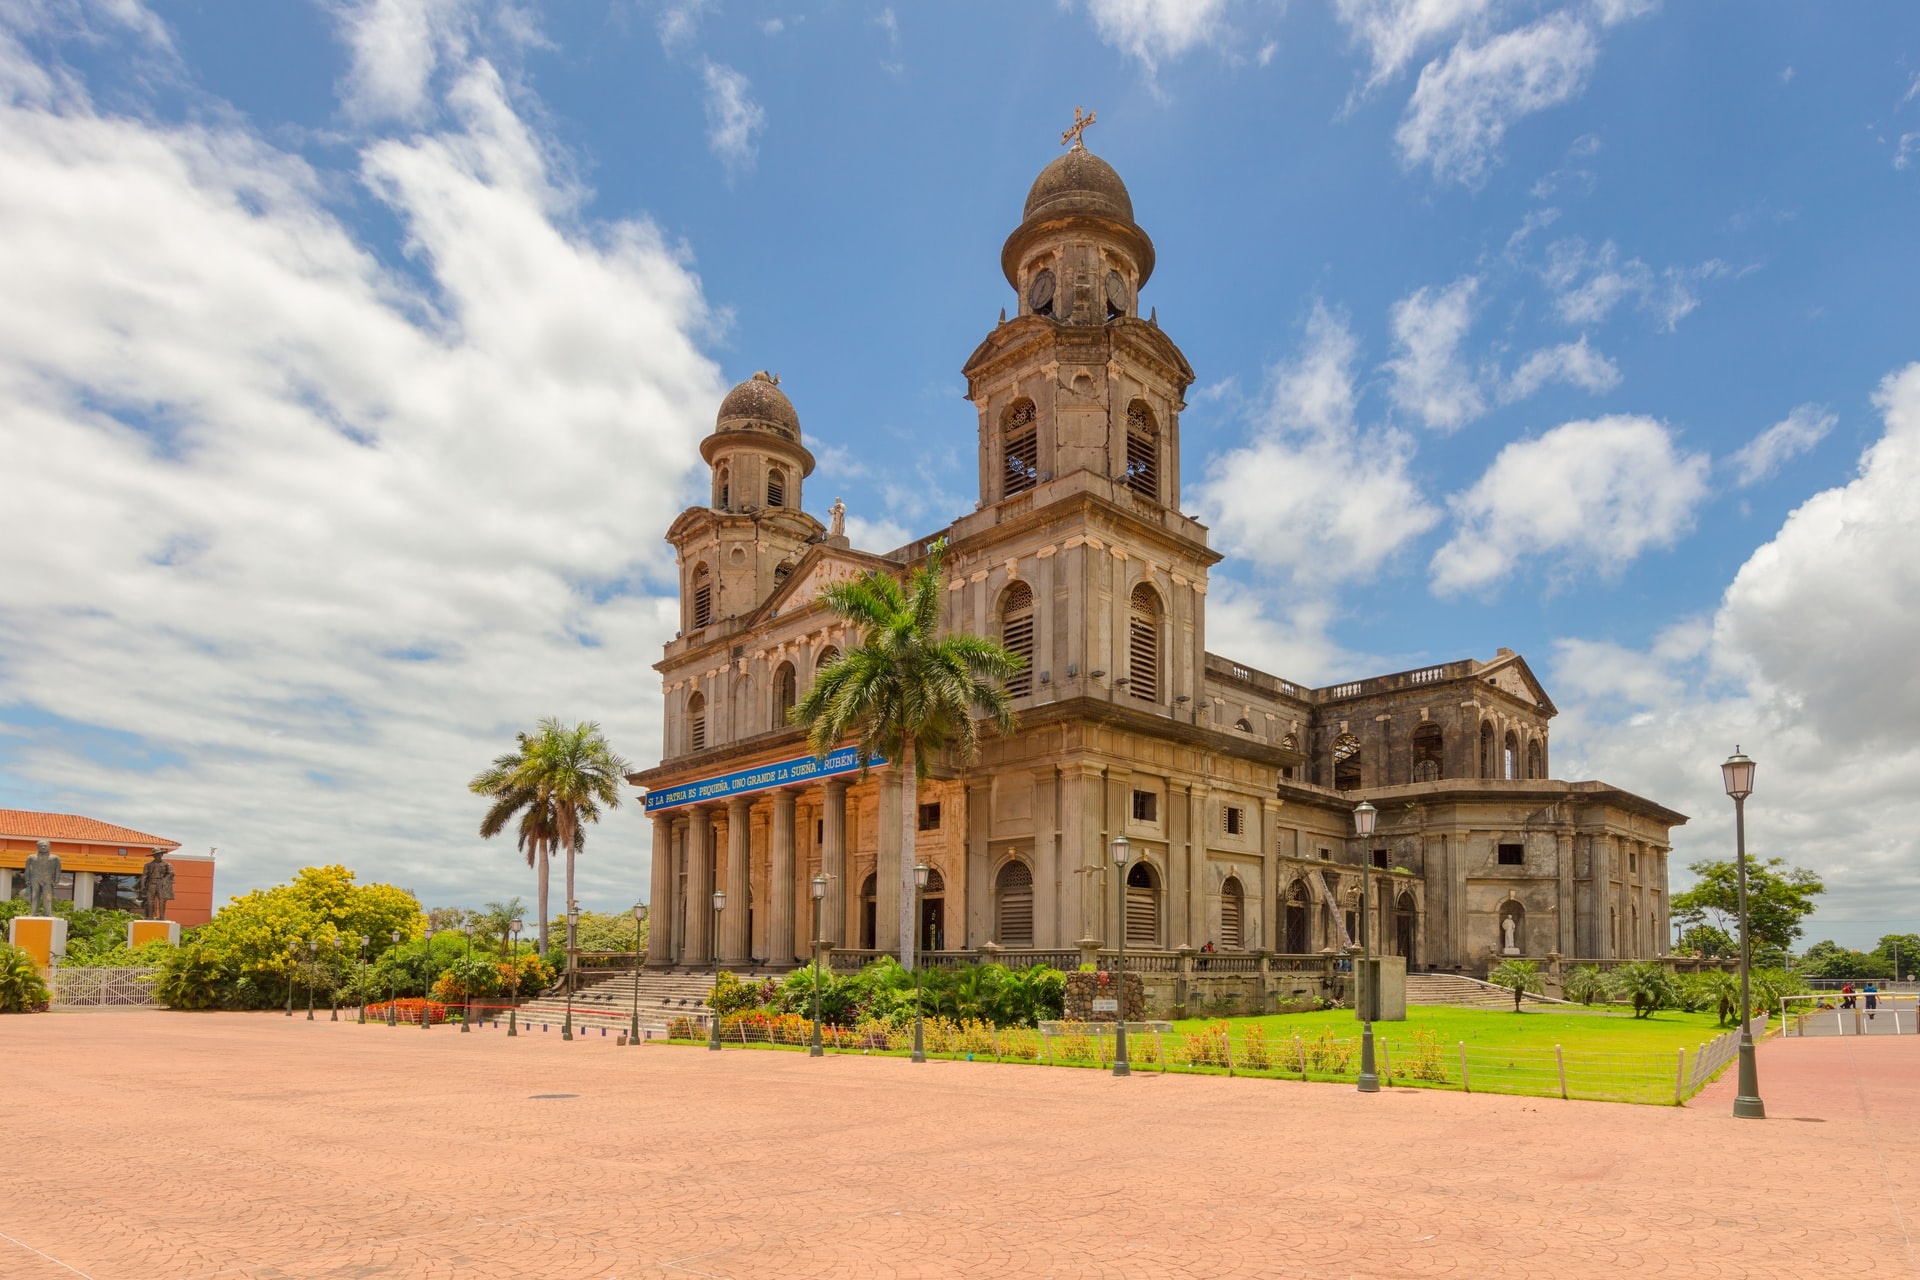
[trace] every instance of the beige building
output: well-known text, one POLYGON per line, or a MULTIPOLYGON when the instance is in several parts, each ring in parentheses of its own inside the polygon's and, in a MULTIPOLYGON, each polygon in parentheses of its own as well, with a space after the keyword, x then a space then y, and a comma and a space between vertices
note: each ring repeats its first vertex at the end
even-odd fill
POLYGON ((1206 605, 1214 552, 1205 526, 1181 511, 1180 418, 1194 371, 1140 300, 1156 258, 1117 172, 1077 142, 1038 176, 1000 262, 1016 303, 963 365, 979 435, 977 510, 918 542, 881 554, 861 550, 802 510, 803 484, 814 468, 795 408, 770 375, 760 372, 727 395, 701 452, 713 471, 709 502, 681 514, 666 533, 680 557, 682 624, 661 661, 667 723, 661 764, 634 776, 654 821, 651 964, 790 967, 810 954, 813 875, 828 878, 819 936, 852 951, 897 949, 902 847, 934 870, 919 919, 921 949, 1056 953, 1125 936, 1130 951, 1311 954, 1356 943, 1361 875, 1372 875, 1374 945, 1420 969, 1482 971, 1501 954, 1609 959, 1666 953, 1669 835, 1685 816, 1602 783, 1553 780, 1548 727, 1556 709, 1523 659, 1510 651, 1319 688, 1304 687, 1207 651, 1206 605), (987 737, 976 762, 940 762, 920 791, 916 830, 902 833, 894 771, 851 774, 843 757, 818 766, 786 714, 818 668, 858 638, 814 600, 823 583, 872 571, 904 572, 941 536, 949 541, 947 627, 996 638, 1029 660, 1012 687, 1021 727, 1010 738, 987 737), (1351 810, 1364 797, 1381 811, 1377 834, 1363 846, 1352 837, 1351 810), (1121 833, 1132 843, 1123 907, 1106 850, 1121 833), (727 891, 716 938, 710 896, 727 891))

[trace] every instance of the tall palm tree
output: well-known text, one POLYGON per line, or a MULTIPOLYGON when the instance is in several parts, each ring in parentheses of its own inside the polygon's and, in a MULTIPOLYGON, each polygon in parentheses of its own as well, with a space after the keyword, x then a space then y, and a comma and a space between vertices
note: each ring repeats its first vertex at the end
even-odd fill
MULTIPOLYGON (((560 819, 554 798, 525 776, 539 748, 539 735, 516 734, 517 749, 497 756, 492 763, 469 783, 471 791, 494 799, 480 825, 480 836, 489 840, 500 833, 518 816, 517 845, 536 874, 536 887, 539 951, 543 956, 549 949, 550 856, 560 845, 560 819)), ((572 897, 572 856, 582 850, 585 842, 581 823, 575 821, 568 861, 568 893, 572 897)), ((553 721, 542 721, 542 734, 553 721)))
POLYGON ((858 579, 826 586, 818 599, 860 630, 861 640, 822 669, 791 714, 792 723, 808 726, 810 748, 822 759, 849 735, 855 736, 861 771, 877 756, 895 761, 901 780, 901 846, 898 904, 901 964, 912 969, 916 944, 913 841, 916 828, 917 787, 934 755, 944 749, 965 763, 977 754, 976 714, 991 721, 1002 735, 1015 730, 1015 715, 1003 682, 1021 669, 1025 661, 996 642, 967 634, 939 635, 940 615, 947 598, 944 539, 933 546, 926 562, 903 582, 875 570, 858 579))
MULTIPOLYGON (((575 857, 584 847, 584 826, 598 821, 602 805, 612 809, 620 803, 620 788, 632 765, 613 751, 596 722, 580 722, 569 726, 552 717, 542 720, 535 735, 527 743, 523 761, 513 775, 510 785, 530 791, 538 804, 552 808, 553 844, 565 852, 565 902, 569 907, 575 901, 575 857)), ((541 905, 543 932, 547 913, 544 901, 541 905)), ((571 950, 575 940, 569 935, 567 945, 571 950)))

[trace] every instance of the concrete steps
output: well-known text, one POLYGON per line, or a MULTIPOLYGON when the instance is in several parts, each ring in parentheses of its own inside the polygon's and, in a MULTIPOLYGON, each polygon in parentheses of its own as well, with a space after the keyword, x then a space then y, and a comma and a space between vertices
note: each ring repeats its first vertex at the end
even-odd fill
MULTIPOLYGON (((1406 980, 1407 1004, 1412 1005, 1440 1005, 1460 1007, 1495 1008, 1511 1009, 1514 1005, 1511 990, 1458 974, 1422 973, 1408 973, 1406 980)), ((1557 1006, 1564 1005, 1565 1001, 1529 994, 1523 998, 1528 1003, 1557 1006)))
MULTIPOLYGON (((618 1022, 623 1028, 632 1015, 637 984, 641 1027, 663 1033, 672 1017, 705 1014, 715 978, 711 973, 643 971, 639 974, 623 973, 577 991, 571 1000, 576 1025, 618 1022)), ((519 1016, 523 1021, 560 1023, 569 1007, 565 995, 547 995, 521 1002, 519 1016)))

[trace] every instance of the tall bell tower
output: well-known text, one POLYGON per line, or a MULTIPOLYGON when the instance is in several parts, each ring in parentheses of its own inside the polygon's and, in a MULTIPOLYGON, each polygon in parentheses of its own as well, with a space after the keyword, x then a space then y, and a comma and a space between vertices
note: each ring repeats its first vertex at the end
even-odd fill
POLYGON ((1155 319, 1140 317, 1139 295, 1155 268, 1154 244, 1135 220, 1129 192, 1113 167, 1086 149, 1082 135, 1096 117, 1076 111, 1076 123, 1061 136, 1069 149, 1040 172, 1027 197, 1022 221, 1004 243, 1000 265, 1017 298, 1014 312, 978 348, 962 369, 979 416, 979 482, 982 507, 1015 500, 1052 480, 1087 471, 1106 478, 1128 499, 1177 511, 1180 503, 1179 414, 1195 374, 1177 346, 1161 332, 1155 319))

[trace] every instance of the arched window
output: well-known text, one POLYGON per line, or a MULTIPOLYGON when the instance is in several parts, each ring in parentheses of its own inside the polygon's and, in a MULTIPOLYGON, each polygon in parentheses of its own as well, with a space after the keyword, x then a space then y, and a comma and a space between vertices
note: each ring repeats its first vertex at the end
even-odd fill
POLYGON ((791 562, 783 562, 774 569, 774 580, 776 584, 784 583, 792 574, 794 566, 791 562))
POLYGON ((996 878, 994 891, 996 940, 1002 947, 1030 947, 1034 945, 1033 879, 1031 871, 1023 861, 1011 860, 1002 867, 996 878))
POLYGON ((1006 681, 1009 696, 1022 697, 1031 694, 1033 680, 1032 665, 1034 650, 1034 612, 1032 591, 1026 583, 1015 581, 1007 587, 1001 602, 1001 641, 1004 647, 1024 661, 1024 667, 1006 681))
POLYGON ((1308 954, 1310 948, 1310 935, 1309 931, 1311 912, 1309 896, 1302 883, 1296 879, 1288 888, 1285 899, 1284 948, 1287 953, 1298 955, 1308 954))
POLYGON ((1128 643, 1128 690, 1134 698, 1149 702, 1160 702, 1159 641, 1159 599, 1151 587, 1143 583, 1137 586, 1132 593, 1128 643))
POLYGON ((774 702, 772 728, 777 729, 788 727, 789 717, 797 701, 797 674, 792 662, 783 662, 776 670, 773 681, 774 702))
POLYGON ((1244 892, 1237 876, 1228 875, 1221 888, 1221 931, 1220 950, 1242 950, 1244 942, 1244 892))
POLYGON ((816 678, 841 655, 836 647, 829 645, 821 650, 816 658, 814 666, 816 678))
POLYGON ((766 492, 766 504, 770 509, 785 506, 786 488, 786 472, 778 466, 769 469, 766 492))
POLYGON ((696 565, 691 580, 691 624, 693 629, 705 628, 712 620, 712 585, 711 574, 705 562, 696 565))
POLYGON ((860 949, 871 950, 877 948, 877 917, 876 876, 870 872, 862 882, 860 892, 860 949))
POLYGON ((722 510, 730 510, 730 468, 724 464, 715 471, 715 506, 722 510))
POLYGON ((1011 405, 1005 413, 1002 426, 1003 465, 1003 497, 1031 490, 1037 482, 1038 470, 1037 430, 1036 425, 1037 412, 1033 401, 1023 398, 1011 405))
POLYGON ((1253 725, 1249 719, 1244 716, 1235 721, 1234 728, 1239 731, 1246 733, 1252 733, 1254 729, 1253 725))
POLYGON ((1542 748, 1538 739, 1529 740, 1526 749, 1526 777, 1530 779, 1539 779, 1545 776, 1542 748))
POLYGON ((944 878, 938 867, 929 867, 928 883, 921 893, 919 935, 919 949, 925 953, 944 949, 945 940, 944 925, 944 878))
POLYGON ((1130 401, 1127 411, 1126 458, 1125 481, 1126 487, 1141 496, 1157 502, 1160 498, 1158 461, 1159 457, 1159 434, 1152 410, 1142 399, 1130 401))
POLYGON ((1437 724, 1425 723, 1416 728, 1412 735, 1413 760, 1412 782, 1428 782, 1441 780, 1444 772, 1444 745, 1442 731, 1437 724))
POLYGON ((688 698, 687 705, 688 728, 690 749, 696 751, 705 749, 707 742, 706 700, 703 693, 696 691, 688 698))
POLYGON ((1396 896, 1394 907, 1392 945, 1396 954, 1405 958, 1410 971, 1416 963, 1417 923, 1416 904, 1411 894, 1402 892, 1396 896))
POLYGON ((1125 896, 1125 933, 1127 946, 1153 949, 1159 946, 1159 889, 1152 865, 1144 860, 1135 862, 1127 872, 1125 896))
POLYGON ((1361 787, 1361 746, 1357 737, 1350 733, 1339 735, 1333 745, 1332 756, 1334 789, 1343 791, 1356 790, 1361 787))
POLYGON ((1518 777, 1519 759, 1519 745, 1517 735, 1510 730, 1505 736, 1501 762, 1501 771, 1500 776, 1504 779, 1511 780, 1518 777))
POLYGON ((1480 730, 1480 758, 1479 777, 1490 779, 1498 777, 1497 760, 1497 741, 1496 732, 1491 721, 1484 721, 1480 730))
MULTIPOLYGON (((1283 738, 1281 745, 1284 751, 1297 753, 1299 749, 1299 742, 1296 734, 1290 733, 1283 738)), ((1281 768, 1281 777, 1290 780, 1296 776, 1294 766, 1288 765, 1281 768)))
POLYGON ((1525 910, 1518 901, 1510 899, 1499 908, 1499 931, 1498 948, 1504 954, 1521 955, 1526 953, 1527 947, 1525 928, 1525 910))

